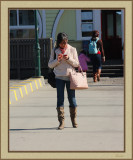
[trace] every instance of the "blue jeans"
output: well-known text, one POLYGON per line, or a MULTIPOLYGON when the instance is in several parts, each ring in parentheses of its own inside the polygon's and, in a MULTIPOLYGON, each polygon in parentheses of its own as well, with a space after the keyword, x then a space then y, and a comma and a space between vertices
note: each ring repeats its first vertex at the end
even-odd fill
POLYGON ((91 61, 93 66, 93 73, 96 73, 97 71, 97 69, 101 69, 102 67, 101 55, 99 54, 90 54, 91 61))
POLYGON ((71 90, 70 87, 70 81, 60 80, 62 79, 56 79, 56 83, 57 93, 57 107, 64 107, 64 94, 65 84, 66 86, 67 92, 69 104, 69 107, 77 107, 75 96, 75 90, 71 90))

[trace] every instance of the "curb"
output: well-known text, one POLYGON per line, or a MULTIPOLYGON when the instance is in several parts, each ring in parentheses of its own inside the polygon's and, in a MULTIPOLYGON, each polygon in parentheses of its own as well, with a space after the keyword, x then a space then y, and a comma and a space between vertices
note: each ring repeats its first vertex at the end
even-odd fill
POLYGON ((9 103, 10 105, 16 102, 26 96, 28 96, 28 95, 36 90, 37 90, 45 85, 45 82, 44 77, 41 77, 37 78, 31 78, 18 83, 13 85, 9 87, 9 103))

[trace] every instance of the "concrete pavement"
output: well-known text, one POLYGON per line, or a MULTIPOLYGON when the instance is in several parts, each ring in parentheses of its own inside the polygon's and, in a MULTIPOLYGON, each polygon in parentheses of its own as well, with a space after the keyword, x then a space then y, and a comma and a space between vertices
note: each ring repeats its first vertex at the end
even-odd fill
POLYGON ((12 151, 123 151, 124 149, 124 78, 101 78, 101 81, 97 83, 92 83, 92 78, 88 78, 89 89, 85 90, 80 90, 76 91, 76 95, 78 107, 78 113, 77 120, 79 127, 77 128, 72 128, 71 121, 70 121, 68 104, 66 90, 65 93, 65 130, 57 130, 58 122, 57 118, 56 103, 56 89, 51 88, 47 83, 42 87, 24 98, 15 103, 10 105, 9 115, 9 150, 12 151))

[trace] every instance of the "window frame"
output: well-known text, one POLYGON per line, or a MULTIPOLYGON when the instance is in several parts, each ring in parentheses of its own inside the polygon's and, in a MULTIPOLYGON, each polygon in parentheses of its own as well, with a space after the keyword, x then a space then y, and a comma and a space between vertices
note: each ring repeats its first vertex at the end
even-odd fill
MULTIPOLYGON (((101 37, 101 10, 97 9, 92 9, 93 13, 92 15, 93 21, 89 23, 92 23, 93 27, 93 30, 98 30, 99 32, 99 37, 101 37)), ((82 37, 82 27, 81 29, 82 25, 82 24, 81 20, 82 22, 81 17, 81 9, 77 9, 76 12, 76 16, 77 30, 77 40, 88 40, 92 37, 90 36, 86 37, 82 37)), ((89 8, 88 10, 90 10, 89 8)))
MULTIPOLYGON (((11 30, 21 30, 22 29, 23 30, 28 29, 26 30, 35 29, 35 25, 19 25, 19 11, 17 8, 17 25, 14 25, 13 27, 13 25, 8 28, 11 30)), ((42 32, 42 24, 40 15, 37 10, 38 27, 38 32, 39 30, 38 35, 38 37, 41 38, 42 32)), ((13 10, 12 8, 11 10, 13 10)))

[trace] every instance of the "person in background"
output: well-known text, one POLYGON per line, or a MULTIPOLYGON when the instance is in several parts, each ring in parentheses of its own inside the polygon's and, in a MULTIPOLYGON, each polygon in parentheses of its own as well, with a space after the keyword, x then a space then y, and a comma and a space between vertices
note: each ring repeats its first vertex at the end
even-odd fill
POLYGON ((100 81, 100 77, 102 65, 102 62, 105 62, 105 56, 103 46, 102 40, 99 40, 99 31, 96 30, 92 32, 92 37, 90 41, 89 42, 89 46, 88 44, 89 50, 88 48, 89 56, 90 57, 93 67, 93 78, 94 82, 97 82, 97 80, 100 81))
POLYGON ((77 105, 75 95, 75 90, 70 89, 70 72, 72 72, 74 68, 79 66, 79 62, 77 53, 76 48, 75 48, 68 44, 68 38, 67 34, 63 32, 64 33, 59 33, 57 36, 57 41, 56 45, 51 54, 50 59, 48 65, 50 68, 54 68, 55 77, 56 79, 57 97, 57 110, 59 125, 58 129, 64 129, 64 118, 65 120, 64 113, 64 90, 66 85, 69 104, 69 108, 72 125, 75 128, 79 127, 76 121, 77 111, 77 105), (54 52, 56 55, 56 59, 54 59, 54 52))
MULTIPOLYGON (((87 62, 90 62, 90 58, 87 57, 86 54, 85 50, 81 50, 79 56, 78 55, 80 65, 83 71, 83 72, 87 72, 88 68, 87 62)), ((78 70, 81 71, 80 67, 79 66, 78 70)))

